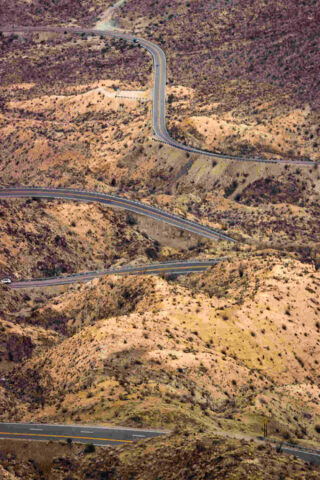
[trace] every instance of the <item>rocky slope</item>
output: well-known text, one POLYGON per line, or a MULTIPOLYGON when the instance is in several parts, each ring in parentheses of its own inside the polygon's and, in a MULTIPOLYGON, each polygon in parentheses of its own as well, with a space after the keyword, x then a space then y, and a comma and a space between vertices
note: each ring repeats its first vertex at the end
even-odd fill
POLYGON ((169 70, 169 85, 188 87, 192 92, 182 91, 187 103, 187 108, 181 105, 181 92, 173 94, 170 116, 172 132, 189 142, 195 140, 206 147, 226 152, 261 154, 283 157, 295 157, 304 156, 319 160, 319 90, 317 86, 319 79, 319 34, 317 26, 319 19, 319 1, 309 1, 299 4, 293 0, 288 2, 249 0, 239 2, 183 1, 175 2, 164 0, 157 1, 157 9, 141 0, 137 2, 126 2, 120 7, 118 15, 120 24, 158 42, 167 53, 169 70))
MULTIPOLYGON (((152 141, 150 90, 152 83, 151 58, 141 49, 103 38, 49 34, 0 35, 1 56, 0 65, 0 185, 43 185, 91 189, 136 198, 224 230, 240 241, 235 245, 207 241, 153 221, 96 205, 31 199, 0 202, 0 276, 35 277, 100 269, 108 266, 187 258, 225 256, 229 259, 200 275, 179 278, 143 277, 110 277, 79 285, 40 290, 16 291, 0 286, 0 421, 90 422, 190 430, 132 448, 87 456, 77 446, 67 453, 56 450, 56 459, 48 468, 53 479, 79 478, 85 478, 89 470, 102 478, 151 478, 190 478, 299 478, 317 478, 307 467, 252 444, 197 437, 191 432, 216 430, 260 435, 267 415, 271 437, 319 444, 320 419, 319 400, 320 261, 319 224, 320 177, 318 167, 303 168, 218 161, 181 152, 152 141)), ((317 2, 292 3, 232 2, 157 2, 157 6, 139 1, 124 3, 118 13, 119 23, 161 44, 168 55, 168 112, 170 129, 176 138, 217 150, 288 158, 305 156, 318 161, 319 107, 317 83, 317 2)), ((19 1, 11 2, 0 23, 38 23, 95 23, 108 5, 83 1, 76 14, 71 2, 56 3, 30 2, 27 6, 19 1)), ((41 478, 41 471, 25 458, 0 457, 3 478, 41 478)))
POLYGON ((313 268, 287 256, 277 256, 271 250, 243 256, 212 268, 210 272, 180 279, 179 283, 171 283, 159 278, 112 277, 71 288, 29 314, 28 323, 52 329, 59 328, 64 336, 53 346, 25 361, 16 369, 11 370, 3 383, 24 407, 18 412, 2 402, 2 417, 22 420, 99 422, 104 421, 140 426, 174 427, 179 424, 234 429, 260 434, 263 416, 269 417, 271 436, 287 438, 319 440, 315 426, 320 420, 318 404, 319 322, 318 292, 320 276, 313 268))
POLYGON ((92 453, 88 453, 84 447, 66 446, 55 448, 56 457, 52 457, 52 446, 44 445, 43 453, 32 450, 24 441, 19 449, 13 445, 5 446, 6 454, 0 458, 0 470, 8 480, 24 479, 37 480, 44 477, 49 480, 83 480, 88 478, 117 480, 115 479, 128 480, 134 478, 138 480, 161 479, 165 480, 184 479, 204 480, 210 478, 231 478, 237 480, 269 480, 289 478, 293 480, 314 480, 319 478, 319 471, 314 470, 299 460, 279 454, 271 446, 259 445, 251 442, 220 438, 203 434, 194 435, 190 431, 183 434, 173 434, 164 440, 160 438, 141 442, 137 445, 117 448, 98 448, 92 453), (29 460, 25 459, 28 454, 29 460))

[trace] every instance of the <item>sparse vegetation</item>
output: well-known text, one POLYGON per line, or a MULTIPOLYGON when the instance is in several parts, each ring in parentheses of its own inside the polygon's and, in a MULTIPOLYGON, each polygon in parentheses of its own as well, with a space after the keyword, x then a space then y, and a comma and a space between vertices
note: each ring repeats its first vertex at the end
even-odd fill
MULTIPOLYGON (((144 478, 139 469, 167 479, 178 477, 170 462, 180 465, 183 478, 202 478, 205 471, 214 476, 252 474, 254 479, 288 475, 301 479, 313 478, 307 467, 281 456, 268 447, 205 436, 214 429, 260 435, 262 418, 268 416, 270 435, 279 440, 319 442, 319 267, 319 169, 272 165, 260 168, 249 163, 231 162, 177 151, 152 141, 149 98, 152 73, 150 57, 140 48, 101 37, 26 33, 17 35, 0 35, 1 63, 0 133, 3 152, 0 165, 3 184, 37 184, 93 190, 128 196, 222 229, 239 240, 236 244, 208 241, 190 233, 101 205, 36 199, 0 201, 0 259, 3 276, 28 278, 104 269, 113 266, 190 258, 226 257, 225 261, 200 274, 188 276, 131 277, 107 277, 88 283, 43 290, 15 291, 0 287, 0 411, 3 421, 19 421, 99 423, 107 422, 136 427, 168 428, 176 433, 163 440, 151 440, 148 449, 101 451, 93 445, 82 447, 87 455, 68 439, 67 459, 59 455, 54 465, 59 479, 67 479, 64 467, 69 460, 77 476, 144 478), (115 97, 116 88, 145 96, 144 101, 115 97)), ((213 150, 238 154, 319 159, 318 94, 309 82, 318 67, 312 21, 315 3, 300 5, 290 0, 285 9, 282 4, 254 2, 183 2, 179 4, 159 0, 156 6, 139 1, 123 3, 119 12, 128 29, 134 22, 137 34, 157 40, 168 54, 168 127, 176 139, 213 150), (299 61, 306 50, 312 75, 299 61), (283 15, 273 30, 275 14, 283 15), (242 20, 247 19, 245 38, 242 20)), ((31 21, 70 22, 70 5, 29 5, 6 1, 5 18, 31 21)), ((82 2, 75 23, 94 22, 106 4, 82 2)))

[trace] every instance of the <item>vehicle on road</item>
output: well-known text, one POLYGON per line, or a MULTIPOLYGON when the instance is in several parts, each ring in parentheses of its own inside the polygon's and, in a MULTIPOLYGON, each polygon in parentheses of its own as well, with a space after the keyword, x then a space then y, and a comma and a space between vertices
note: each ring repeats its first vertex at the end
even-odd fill
POLYGON ((9 278, 3 278, 2 280, 1 278, 1 283, 6 284, 10 284, 11 283, 11 279, 9 278))

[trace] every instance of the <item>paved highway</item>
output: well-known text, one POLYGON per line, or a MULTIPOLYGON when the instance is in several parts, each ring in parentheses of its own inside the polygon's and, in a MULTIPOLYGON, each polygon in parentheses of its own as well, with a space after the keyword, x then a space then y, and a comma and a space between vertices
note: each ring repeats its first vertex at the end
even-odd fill
POLYGON ((288 455, 292 455, 305 461, 311 463, 315 465, 320 465, 320 451, 316 452, 308 451, 308 449, 303 450, 299 449, 302 448, 298 446, 295 448, 291 447, 291 448, 284 447, 282 448, 282 452, 288 455))
MULTIPOLYGON (((148 438, 154 438, 168 433, 167 431, 134 429, 117 427, 114 428, 88 425, 66 425, 22 423, 0 423, 0 439, 13 439, 39 441, 61 441, 69 439, 77 443, 92 444, 99 446, 129 444, 148 438)), ((320 465, 320 452, 315 450, 298 447, 290 447, 282 446, 283 453, 297 457, 305 461, 318 465, 320 465)))
POLYGON ((98 202, 116 208, 120 208, 164 222, 184 230, 200 235, 209 239, 220 239, 235 242, 233 238, 223 233, 222 231, 214 229, 169 213, 165 211, 149 205, 122 197, 104 194, 103 193, 69 189, 55 189, 44 187, 13 187, 0 190, 0 199, 21 198, 49 198, 89 202, 98 202))
POLYGON ((108 275, 145 275, 168 274, 177 274, 181 275, 191 273, 202 272, 211 266, 224 260, 226 258, 208 259, 210 260, 198 261, 170 262, 137 266, 114 269, 110 269, 102 271, 81 273, 63 277, 54 277, 17 281, 13 281, 6 286, 13 289, 31 288, 62 285, 83 282, 87 282, 100 277, 108 275))
POLYGON ((108 445, 112 445, 129 444, 142 439, 156 437, 162 435, 168 432, 156 430, 146 430, 123 428, 119 427, 115 428, 79 425, 61 425, 14 423, 0 423, 0 438, 9 439, 56 441, 66 440, 69 438, 78 443, 92 444, 101 446, 108 445))
MULTIPOLYGON (((48 32, 101 35, 124 39, 129 42, 138 43, 149 51, 152 56, 154 65, 153 104, 152 118, 154 133, 156 139, 178 149, 193 153, 224 159, 270 164, 274 163, 300 165, 313 165, 313 161, 303 160, 286 160, 255 158, 250 158, 207 151, 183 144, 171 138, 166 127, 166 111, 165 107, 166 95, 166 58, 163 49, 151 42, 120 31, 110 30, 95 30, 75 28, 2 26, 0 30, 4 32, 48 32)), ((160 435, 164 432, 123 429, 109 429, 102 427, 68 426, 61 425, 1 424, 0 438, 15 438, 39 440, 57 440, 71 438, 79 442, 103 445, 118 443, 130 443, 140 438, 152 437, 160 435)), ((100 194, 96 192, 71 191, 65 190, 19 188, 9 193, 9 189, 2 190, 2 198, 33 197, 60 198, 85 201, 98 201, 107 205, 122 208, 157 219, 209 238, 220 238, 233 241, 233 239, 219 232, 148 206, 122 198, 100 194)), ((285 453, 289 453, 307 460, 318 463, 319 455, 314 453, 307 453, 298 449, 284 449, 285 453)), ((134 272, 131 269, 130 274, 151 273, 153 268, 166 268, 165 264, 145 266, 142 270, 134 272)), ((107 272, 93 273, 74 276, 89 280, 90 275, 98 276, 107 272)), ((187 261, 184 266, 186 274, 188 268, 193 271, 201 267, 193 262, 192 269, 187 261)), ((172 273, 177 273, 182 264, 171 263, 172 273)), ((17 288, 21 288, 17 284, 26 282, 15 282, 17 288)), ((30 282, 37 282, 37 280, 31 280, 30 282)), ((137 269, 142 267, 133 267, 137 269)))
POLYGON ((108 36, 139 44, 149 52, 153 58, 154 70, 153 99, 153 110, 152 117, 154 136, 156 139, 169 145, 174 148, 197 154, 209 156, 222 159, 271 164, 275 164, 314 165, 313 161, 304 159, 298 160, 289 160, 269 159, 253 157, 252 158, 213 152, 182 144, 171 137, 166 128, 166 77, 167 73, 166 58, 164 51, 157 45, 149 41, 124 32, 119 30, 104 30, 64 27, 66 28, 45 26, 37 27, 15 26, 0 26, 0 31, 9 33, 12 32, 49 32, 77 34, 82 34, 108 36))

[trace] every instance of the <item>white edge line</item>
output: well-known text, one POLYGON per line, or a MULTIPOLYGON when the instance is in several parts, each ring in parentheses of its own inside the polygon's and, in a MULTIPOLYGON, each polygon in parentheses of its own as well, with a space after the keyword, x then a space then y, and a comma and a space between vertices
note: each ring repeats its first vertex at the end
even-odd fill
POLYGON ((171 433, 171 430, 148 430, 144 429, 144 430, 137 428, 122 427, 110 426, 97 426, 93 425, 59 424, 43 424, 19 422, 0 422, 0 428, 2 424, 3 425, 14 425, 39 426, 46 427, 44 426, 51 427, 51 426, 58 427, 68 427, 85 428, 100 429, 119 430, 134 431, 138 432, 155 433, 171 433))

